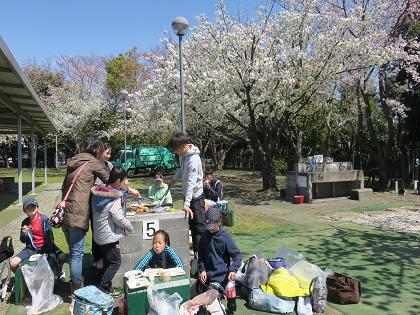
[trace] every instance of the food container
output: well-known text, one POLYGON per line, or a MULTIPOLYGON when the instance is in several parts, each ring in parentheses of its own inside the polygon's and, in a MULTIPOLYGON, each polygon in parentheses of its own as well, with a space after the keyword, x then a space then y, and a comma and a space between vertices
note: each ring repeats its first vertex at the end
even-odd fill
POLYGON ((163 271, 162 273, 161 271, 160 277, 161 281, 162 281, 166 282, 171 280, 171 277, 169 272, 163 271))

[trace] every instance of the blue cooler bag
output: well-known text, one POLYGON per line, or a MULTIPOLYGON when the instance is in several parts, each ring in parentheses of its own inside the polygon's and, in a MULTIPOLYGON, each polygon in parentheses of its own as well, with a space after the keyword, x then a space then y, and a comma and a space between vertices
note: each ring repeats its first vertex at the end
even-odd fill
POLYGON ((73 315, 83 315, 87 314, 92 315, 112 315, 114 301, 112 297, 104 293, 95 286, 90 285, 74 291, 72 303, 73 307, 73 315))

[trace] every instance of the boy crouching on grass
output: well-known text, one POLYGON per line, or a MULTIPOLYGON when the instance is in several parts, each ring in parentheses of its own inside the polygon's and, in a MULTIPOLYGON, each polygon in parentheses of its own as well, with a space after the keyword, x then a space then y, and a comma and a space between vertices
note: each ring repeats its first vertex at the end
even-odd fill
POLYGON ((26 247, 17 255, 11 258, 10 263, 11 269, 15 272, 21 262, 27 259, 32 255, 37 254, 47 254, 54 257, 57 261, 59 279, 64 282, 65 278, 65 274, 63 267, 66 257, 64 253, 55 245, 49 219, 46 215, 40 212, 37 200, 30 198, 23 203, 23 210, 28 217, 23 220, 21 224, 20 239, 21 242, 26 244, 26 247))
MULTIPOLYGON (((202 284, 207 286, 211 283, 217 283, 224 289, 228 282, 236 280, 236 274, 242 263, 242 256, 239 249, 230 235, 222 226, 222 215, 220 211, 216 206, 212 206, 206 211, 205 232, 201 238, 198 251, 198 262, 200 273, 199 279, 202 284)), ((228 313, 231 314, 236 310, 236 299, 228 299, 228 313)))

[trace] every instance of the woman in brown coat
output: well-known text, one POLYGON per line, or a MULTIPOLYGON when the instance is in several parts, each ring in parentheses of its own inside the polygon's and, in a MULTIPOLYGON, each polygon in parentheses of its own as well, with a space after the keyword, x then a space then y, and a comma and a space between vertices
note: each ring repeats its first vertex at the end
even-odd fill
POLYGON ((109 175, 103 163, 95 158, 106 148, 100 139, 95 139, 88 144, 84 152, 76 155, 67 162, 67 173, 62 188, 63 197, 67 191, 71 184, 72 180, 77 173, 80 167, 84 166, 75 182, 74 186, 67 199, 63 220, 63 229, 70 251, 70 256, 69 260, 72 290, 74 290, 83 286, 82 275, 82 266, 86 233, 89 227, 89 213, 90 191, 97 177, 103 181, 107 183, 109 175))

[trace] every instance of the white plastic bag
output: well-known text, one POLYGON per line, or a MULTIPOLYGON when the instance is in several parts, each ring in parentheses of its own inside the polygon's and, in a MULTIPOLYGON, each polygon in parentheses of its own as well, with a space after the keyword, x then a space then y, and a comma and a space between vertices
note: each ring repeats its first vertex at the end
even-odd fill
POLYGON ((150 307, 149 310, 148 315, 179 315, 180 302, 182 302, 182 298, 176 291, 174 294, 170 295, 164 292, 159 292, 149 287, 147 290, 147 295, 150 307))
POLYGON ((324 278, 326 278, 323 271, 316 265, 313 264, 303 260, 299 261, 295 264, 289 269, 290 273, 297 277, 301 277, 306 279, 310 283, 316 276, 320 276, 324 278))
POLYGON ((313 312, 311 302, 311 298, 309 297, 300 297, 298 298, 297 307, 297 314, 300 315, 313 315, 313 312))
POLYGON ((29 291, 32 297, 32 305, 27 306, 27 315, 40 314, 51 310, 63 302, 62 298, 54 294, 53 295, 54 283, 54 275, 49 265, 45 255, 42 255, 34 265, 28 264, 22 266, 22 273, 29 291))
POLYGON ((299 261, 306 260, 304 256, 301 254, 295 251, 290 249, 286 246, 281 246, 276 253, 275 258, 280 258, 284 260, 286 264, 287 268, 290 268, 299 261))

